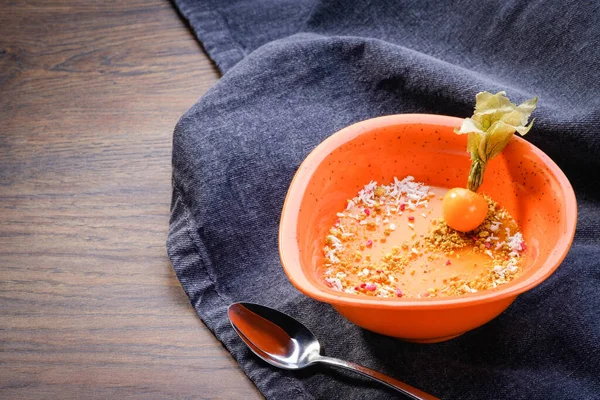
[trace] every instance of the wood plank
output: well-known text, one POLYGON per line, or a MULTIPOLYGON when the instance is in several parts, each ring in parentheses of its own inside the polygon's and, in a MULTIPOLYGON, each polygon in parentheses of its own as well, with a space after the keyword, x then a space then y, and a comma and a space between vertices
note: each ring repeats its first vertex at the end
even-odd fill
POLYGON ((172 131, 179 117, 219 78, 217 71, 168 0, 91 1, 63 0, 1 1, 0 6, 0 231, 0 398, 15 399, 95 399, 118 398, 162 399, 168 398, 247 399, 262 397, 226 351, 196 316, 170 266, 165 247, 169 216, 172 131))

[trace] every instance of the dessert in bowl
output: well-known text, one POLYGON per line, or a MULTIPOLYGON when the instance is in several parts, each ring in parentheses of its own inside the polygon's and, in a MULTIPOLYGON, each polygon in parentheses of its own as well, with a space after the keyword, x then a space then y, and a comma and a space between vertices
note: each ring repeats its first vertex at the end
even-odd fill
MULTIPOLYGON (((404 280, 402 290, 391 291, 385 287, 371 293, 366 283, 340 287, 333 274, 328 276, 327 239, 345 211, 352 214, 349 202, 372 181, 384 185, 410 176, 413 182, 421 182, 431 188, 433 201, 450 188, 464 185, 470 166, 469 155, 466 151, 467 135, 456 135, 454 129, 461 126, 463 119, 448 116, 407 114, 381 117, 360 122, 340 130, 325 140, 310 153, 299 168, 291 184, 283 207, 279 236, 279 247, 283 268, 293 285, 306 295, 330 304, 343 316, 357 325, 375 332, 416 342, 435 342, 449 339, 488 322, 507 308, 518 295, 539 285, 558 267, 568 252, 575 231, 576 217, 576 202, 572 187, 559 167, 540 150, 521 138, 512 137, 504 150, 487 164, 486 178, 479 190, 509 213, 519 228, 524 243, 520 257, 519 274, 500 285, 487 286, 482 290, 453 290, 441 295, 443 276, 437 275, 439 287, 428 293, 420 282, 431 285, 436 274, 445 274, 444 269, 465 268, 468 258, 460 263, 446 258, 434 260, 435 270, 424 268, 422 259, 404 259, 402 275, 390 278, 386 283, 404 280)), ((406 224, 392 223, 397 235, 408 234, 416 240, 427 231, 413 232, 414 219, 421 218, 429 223, 440 215, 431 202, 432 207, 412 210, 414 214, 396 215, 397 219, 406 217, 406 224)), ((372 239, 364 237, 365 252, 395 238, 393 234, 387 237, 380 235, 372 239)), ((381 273, 371 268, 370 273, 381 273)))

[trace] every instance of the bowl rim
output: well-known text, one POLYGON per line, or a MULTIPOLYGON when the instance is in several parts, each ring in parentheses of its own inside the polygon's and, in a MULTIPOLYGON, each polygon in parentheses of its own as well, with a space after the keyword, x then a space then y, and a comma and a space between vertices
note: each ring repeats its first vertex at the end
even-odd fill
POLYGON ((324 140, 311 151, 298 168, 290 184, 281 213, 279 232, 279 253, 283 269, 289 280, 296 288, 309 297, 334 305, 356 307, 385 309, 451 308, 485 303, 514 297, 540 284, 554 272, 566 257, 574 237, 577 218, 577 206, 576 199, 572 186, 563 172, 554 161, 538 148, 515 134, 511 140, 524 142, 539 159, 546 165, 564 191, 567 232, 560 237, 555 248, 560 250, 552 253, 540 268, 527 279, 512 286, 494 291, 484 291, 467 295, 441 299, 435 298, 413 299, 377 298, 356 296, 340 293, 339 295, 322 290, 311 283, 305 274, 301 265, 297 265, 290 252, 295 252, 297 260, 299 253, 296 237, 299 209, 305 189, 315 171, 330 153, 344 144, 375 129, 391 126, 424 124, 448 127, 459 127, 464 119, 458 117, 430 114, 395 114, 362 120, 339 130, 324 140))

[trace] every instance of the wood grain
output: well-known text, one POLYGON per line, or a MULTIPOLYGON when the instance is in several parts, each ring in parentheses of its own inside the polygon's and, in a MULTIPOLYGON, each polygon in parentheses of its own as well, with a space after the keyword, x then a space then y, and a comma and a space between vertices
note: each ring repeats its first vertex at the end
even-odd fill
POLYGON ((92 399, 121 398, 159 399, 172 398, 241 399, 260 398, 258 392, 195 314, 172 271, 165 248, 169 217, 172 131, 177 119, 220 77, 170 3, 165 0, 92 1, 74 0, 0 1, 0 399, 92 399))

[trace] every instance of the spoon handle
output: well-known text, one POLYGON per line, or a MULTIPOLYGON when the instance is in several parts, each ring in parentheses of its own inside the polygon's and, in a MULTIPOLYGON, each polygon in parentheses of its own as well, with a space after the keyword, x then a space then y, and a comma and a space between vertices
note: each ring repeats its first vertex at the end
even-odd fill
POLYGON ((395 389, 413 399, 418 400, 439 400, 439 399, 407 384, 378 372, 354 363, 330 357, 321 356, 315 361, 355 371, 365 376, 369 377, 394 389, 395 389))

